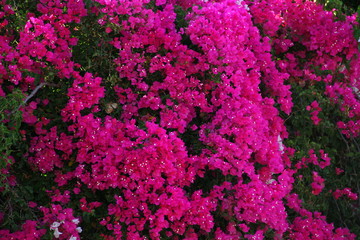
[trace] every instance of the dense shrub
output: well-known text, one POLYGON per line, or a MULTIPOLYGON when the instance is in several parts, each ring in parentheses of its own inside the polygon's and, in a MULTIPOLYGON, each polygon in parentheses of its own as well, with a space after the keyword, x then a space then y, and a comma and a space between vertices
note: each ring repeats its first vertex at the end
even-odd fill
POLYGON ((358 191, 360 115, 359 94, 358 23, 355 15, 341 17, 313 2, 300 0, 250 0, 246 1, 224 0, 215 1, 137 0, 118 1, 102 0, 47 0, 16 2, 1 0, 0 19, 0 71, 1 133, 3 137, 1 165, 0 239, 240 239, 354 239, 360 232, 358 191))

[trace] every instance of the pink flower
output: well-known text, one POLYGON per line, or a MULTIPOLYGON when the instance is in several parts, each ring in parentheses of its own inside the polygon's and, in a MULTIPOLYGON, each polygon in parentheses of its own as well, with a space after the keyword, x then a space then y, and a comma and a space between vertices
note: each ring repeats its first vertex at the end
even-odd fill
POLYGON ((324 181, 325 181, 322 177, 318 175, 318 173, 314 171, 313 174, 313 182, 311 184, 312 190, 313 188, 312 193, 315 195, 319 195, 324 187, 325 186, 324 181))
POLYGON ((30 201, 29 203, 28 201, 28 205, 30 208, 34 208, 37 207, 37 203, 30 201))
POLYGON ((335 198, 335 199, 339 199, 340 197, 345 196, 352 200, 357 200, 358 198, 358 194, 352 192, 350 188, 346 188, 342 189, 337 189, 332 193, 335 198))
POLYGON ((344 172, 344 170, 339 168, 335 168, 336 174, 337 175, 339 175, 344 172))
POLYGON ((313 101, 310 105, 306 107, 306 110, 311 111, 311 119, 315 125, 318 125, 320 123, 321 119, 317 117, 319 116, 318 115, 322 109, 320 108, 318 103, 316 102, 318 101, 313 101))

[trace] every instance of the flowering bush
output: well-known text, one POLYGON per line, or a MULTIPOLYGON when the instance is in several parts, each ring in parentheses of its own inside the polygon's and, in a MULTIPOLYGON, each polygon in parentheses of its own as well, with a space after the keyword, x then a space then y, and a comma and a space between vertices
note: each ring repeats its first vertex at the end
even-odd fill
POLYGON ((360 131, 358 43, 353 34, 358 27, 355 14, 341 21, 330 12, 310 1, 266 0, 243 1, 227 0, 210 1, 142 0, 117 1, 99 0, 40 0, 34 4, 26 2, 17 5, 1 0, 0 19, 0 45, 3 51, 0 57, 0 96, 4 103, 0 132, 13 133, 15 140, 7 141, 3 153, 6 163, 1 166, 1 193, 7 200, 0 202, 4 209, 0 213, 0 239, 240 239, 286 238, 293 239, 355 239, 356 226, 348 230, 345 223, 331 217, 329 222, 324 215, 327 211, 315 201, 320 198, 353 208, 358 215, 360 207, 353 203, 358 200, 354 180, 347 181, 351 186, 341 186, 350 172, 346 169, 350 161, 356 158, 357 141, 360 131), (340 157, 345 153, 350 155, 342 162, 340 157), (22 209, 21 214, 15 214, 14 208, 22 209))

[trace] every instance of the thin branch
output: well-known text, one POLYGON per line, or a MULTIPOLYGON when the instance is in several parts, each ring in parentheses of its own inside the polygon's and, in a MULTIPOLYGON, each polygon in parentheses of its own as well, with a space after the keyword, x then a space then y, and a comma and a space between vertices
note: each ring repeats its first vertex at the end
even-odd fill
POLYGON ((346 143, 348 151, 350 148, 348 142, 343 135, 339 129, 337 127, 338 132, 340 135, 343 141, 346 143))
POLYGON ((360 151, 360 147, 358 143, 354 137, 351 138, 351 139, 354 143, 354 144, 356 147, 359 153, 360 151))
POLYGON ((41 83, 31 92, 29 96, 27 96, 25 100, 15 109, 17 110, 14 110, 7 115, 9 116, 13 114, 20 109, 20 107, 28 102, 40 89, 41 88, 45 85, 46 85, 48 84, 44 82, 42 83, 41 83))
POLYGON ((18 110, 21 106, 22 105, 26 104, 39 90, 39 89, 45 85, 47 84, 43 82, 44 83, 40 83, 31 93, 24 101, 17 109, 18 110))

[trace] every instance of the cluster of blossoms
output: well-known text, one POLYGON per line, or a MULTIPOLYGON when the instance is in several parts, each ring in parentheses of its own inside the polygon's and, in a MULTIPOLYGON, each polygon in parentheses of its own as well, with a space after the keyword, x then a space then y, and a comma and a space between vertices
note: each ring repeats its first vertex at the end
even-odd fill
MULTIPOLYGON (((264 1, 249 1, 250 10, 254 18, 254 22, 263 26, 264 33, 273 39, 272 46, 276 51, 278 55, 284 56, 275 61, 281 71, 290 75, 292 80, 301 84, 305 81, 311 84, 315 82, 324 82, 326 85, 326 95, 335 103, 340 104, 340 109, 351 119, 347 122, 338 122, 338 128, 343 129, 342 133, 354 137, 358 136, 359 132, 359 102, 358 98, 360 62, 358 59, 358 44, 353 35, 348 33, 358 24, 355 15, 346 17, 346 21, 334 21, 334 16, 332 12, 323 11, 322 7, 310 1, 296 1, 290 2, 286 0, 274 1, 276 0, 264 1)), ((319 119, 313 114, 314 122, 318 123, 319 119)), ((311 109, 319 107, 314 105, 311 109)))
POLYGON ((79 235, 82 231, 81 227, 78 227, 79 222, 80 222, 78 218, 74 218, 73 214, 73 210, 69 208, 63 209, 61 205, 52 204, 49 208, 43 207, 39 207, 44 216, 43 220, 43 224, 50 225, 49 227, 50 231, 52 231, 55 238, 58 239, 76 240, 80 239, 80 235, 79 235))
MULTIPOLYGON (((33 232, 32 239, 38 239, 45 234, 45 229, 37 230, 37 226, 46 228, 54 238, 75 240, 81 238, 81 215, 103 209, 107 213, 96 218, 103 239, 160 239, 164 237, 194 239, 210 236, 220 239, 262 239, 272 230, 278 240, 288 235, 292 239, 356 239, 348 230, 334 227, 319 213, 312 213, 301 207, 298 198, 292 194, 295 172, 311 163, 322 168, 329 166, 331 159, 320 149, 320 161, 313 150, 294 167, 289 158, 291 149, 286 149, 280 140, 289 137, 280 112, 290 115, 293 104, 289 85, 285 84, 288 78, 328 82, 327 94, 345 110, 359 101, 348 90, 358 86, 352 79, 358 74, 355 47, 356 41, 349 36, 353 19, 343 22, 335 22, 329 14, 313 3, 300 1, 237 1, 233 0, 203 1, 130 0, 126 1, 94 0, 89 12, 82 0, 40 0, 37 6, 37 14, 28 13, 16 47, 11 48, 9 33, 0 38, 0 46, 4 46, 0 68, 3 97, 17 86, 25 93, 34 90, 39 83, 50 84, 50 79, 41 76, 51 73, 54 78, 64 80, 68 85, 65 105, 58 112, 62 126, 54 126, 53 119, 36 116, 49 106, 54 99, 35 99, 22 108, 25 126, 34 130, 29 136, 30 147, 25 156, 32 169, 43 174, 53 174, 53 189, 47 191, 50 201, 48 205, 38 207, 44 216, 37 222, 26 222, 21 232, 2 231, 5 237, 18 239, 28 230, 33 232), (85 72, 83 66, 73 61, 72 49, 80 44, 73 34, 87 15, 96 20, 96 27, 103 30, 104 44, 111 49, 112 64, 118 80, 109 84, 102 74, 85 72), (323 70, 339 71, 347 77, 343 87, 330 76, 318 76, 312 66, 323 66, 323 70), (305 51, 288 51, 296 44, 301 44, 311 51, 316 53, 307 64, 300 61, 306 57, 305 51), (288 218, 287 207, 294 209, 300 215, 291 222, 288 218), (351 69, 342 69, 339 63, 343 61, 341 52, 351 64, 351 69), (283 59, 273 60, 271 50, 284 55, 283 59), (178 11, 187 13, 180 23, 178 11), (338 34, 330 34, 330 28, 336 29, 338 34), (104 104, 111 94, 111 102, 104 104), (335 40, 334 46, 327 45, 335 40), (254 23, 264 27, 259 29, 254 23), (184 9, 190 7, 188 14, 184 9)), ((316 196, 322 189, 324 180, 314 171, 312 187, 316 196)), ((317 115, 321 109, 315 100, 309 109, 315 124, 319 122, 317 115)), ((358 119, 357 106, 347 110, 350 118, 358 119)), ((14 13, 4 6, 4 15, 14 13)), ((339 128, 349 128, 349 121, 339 128)))
POLYGON ((325 185, 324 182, 325 180, 320 176, 319 176, 318 172, 315 172, 314 170, 313 175, 313 182, 311 184, 312 190, 313 188, 312 192, 315 196, 316 195, 320 194, 325 185))
POLYGON ((345 188, 343 189, 337 189, 332 193, 335 198, 337 199, 343 196, 345 196, 352 200, 357 200, 358 198, 358 194, 352 192, 350 188, 345 188))
POLYGON ((331 164, 331 159, 328 155, 328 154, 323 151, 325 150, 319 150, 320 156, 320 160, 319 157, 315 154, 315 150, 314 149, 310 149, 308 153, 309 157, 304 157, 298 162, 294 165, 296 169, 307 168, 310 163, 316 166, 318 166, 322 169, 323 169, 331 164), (323 161, 318 161, 321 160, 323 161))
POLYGON ((12 233, 8 230, 0 230, 0 240, 19 239, 29 240, 40 239, 46 233, 46 229, 38 229, 38 223, 35 221, 27 220, 22 226, 20 231, 14 232, 12 233))
POLYGON ((323 216, 318 212, 312 213, 308 211, 303 213, 301 217, 296 217, 293 223, 293 231, 290 235, 291 239, 344 239, 350 239, 354 238, 348 229, 337 228, 334 232, 334 225, 326 222, 325 216, 323 216))
POLYGON ((310 105, 306 107, 307 112, 308 111, 312 111, 310 112, 311 118, 311 119, 315 125, 318 125, 319 124, 321 120, 318 116, 318 115, 320 112, 322 110, 317 101, 313 101, 310 105))
POLYGON ((297 212, 300 216, 296 217, 293 222, 291 228, 289 235, 290 239, 351 239, 355 239, 355 235, 350 233, 348 229, 344 228, 337 228, 335 229, 333 224, 326 222, 326 217, 318 212, 311 212, 305 209, 301 206, 302 202, 297 194, 293 193, 287 196, 286 198, 288 202, 288 207, 297 212))
POLYGON ((332 86, 327 86, 326 92, 331 98, 340 103, 340 109, 348 114, 351 120, 347 122, 339 121, 337 125, 339 129, 342 129, 342 133, 346 135, 348 138, 353 137, 357 137, 360 132, 359 115, 360 107, 359 109, 358 91, 352 87, 345 86, 341 83, 336 83, 332 86))

